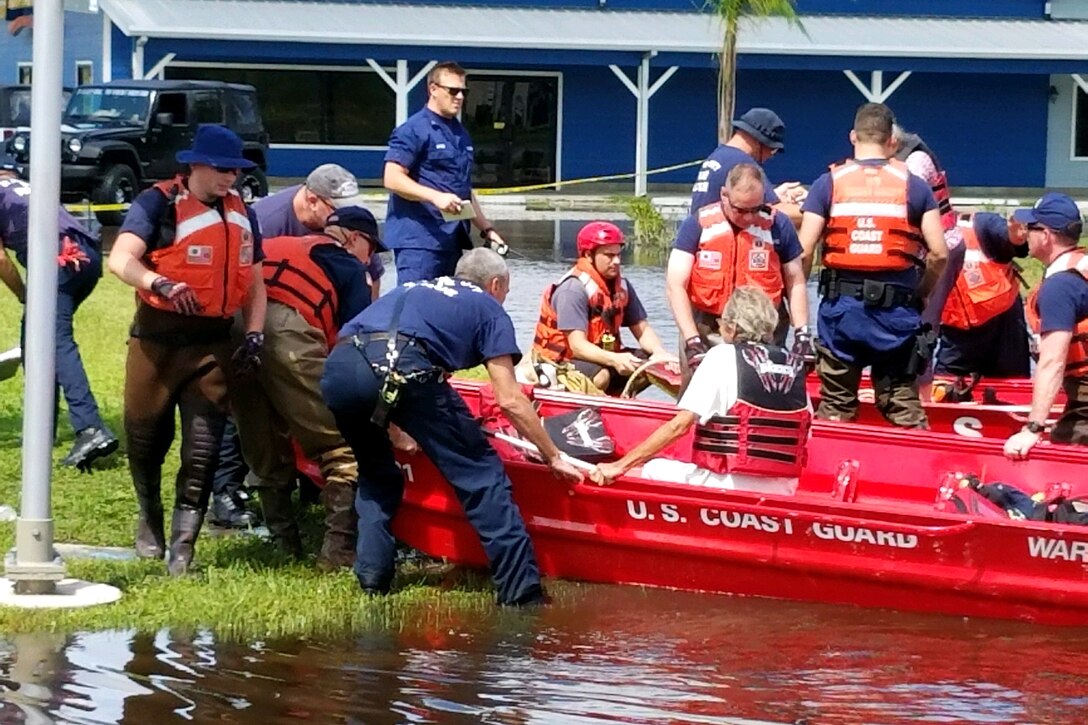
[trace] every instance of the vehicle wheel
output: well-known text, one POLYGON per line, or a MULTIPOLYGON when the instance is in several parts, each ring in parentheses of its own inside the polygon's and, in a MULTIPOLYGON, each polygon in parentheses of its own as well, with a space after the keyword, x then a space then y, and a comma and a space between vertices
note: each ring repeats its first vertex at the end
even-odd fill
POLYGON ((257 199, 268 195, 268 184, 266 174, 258 167, 242 171, 236 183, 236 187, 245 203, 251 203, 257 199))
MULTIPOLYGON (((93 204, 130 204, 137 194, 138 184, 135 174, 131 168, 124 164, 118 164, 109 168, 103 176, 98 185, 92 192, 91 199, 93 204)), ((119 226, 124 219, 125 211, 121 210, 104 210, 95 212, 96 219, 104 226, 119 226)))

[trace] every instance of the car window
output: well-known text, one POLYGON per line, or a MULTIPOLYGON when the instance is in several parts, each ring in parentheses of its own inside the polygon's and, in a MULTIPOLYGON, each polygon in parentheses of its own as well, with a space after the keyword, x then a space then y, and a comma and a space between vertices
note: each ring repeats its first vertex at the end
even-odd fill
POLYGON ((222 124, 224 119, 218 93, 214 91, 205 91, 192 94, 191 102, 192 119, 195 124, 207 123, 222 124))
POLYGON ((29 125, 30 121, 30 89, 20 89, 11 91, 9 95, 9 100, 11 124, 17 126, 22 126, 29 125))
POLYGON ((263 126, 255 93, 232 90, 226 94, 227 124, 237 132, 242 134, 259 133, 263 131, 263 126))
POLYGON ((161 93, 158 97, 158 101, 156 114, 169 113, 173 115, 173 125, 188 125, 186 97, 185 93, 161 93))

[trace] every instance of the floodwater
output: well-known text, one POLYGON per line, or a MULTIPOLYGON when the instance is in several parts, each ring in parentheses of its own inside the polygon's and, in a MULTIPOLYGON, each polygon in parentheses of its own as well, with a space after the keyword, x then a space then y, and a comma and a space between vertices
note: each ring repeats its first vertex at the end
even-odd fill
POLYGON ((1085 675, 1088 633, 1010 624, 620 587, 571 585, 551 607, 529 612, 495 611, 457 617, 421 607, 414 624, 395 631, 374 631, 335 641, 220 642, 211 631, 185 636, 165 631, 150 636, 118 631, 61 636, 45 634, 0 639, 0 723, 296 723, 906 723, 911 722, 1082 723, 1088 708, 1088 679, 1085 675))
MULTIPOLYGON (((614 586, 551 583, 556 603, 534 611, 488 611, 454 615, 440 603, 421 604, 404 616, 405 625, 332 640, 221 641, 214 632, 138 634, 126 631, 0 636, 0 723, 312 723, 952 723, 1084 723, 1088 718, 1088 628, 1058 629, 1011 623, 614 586)), ((578 222, 542 222, 504 223, 512 248, 513 291, 507 303, 524 345, 529 342, 541 289, 568 268, 578 222)), ((661 263, 627 269, 664 341, 671 344, 676 337, 664 299, 661 263)))

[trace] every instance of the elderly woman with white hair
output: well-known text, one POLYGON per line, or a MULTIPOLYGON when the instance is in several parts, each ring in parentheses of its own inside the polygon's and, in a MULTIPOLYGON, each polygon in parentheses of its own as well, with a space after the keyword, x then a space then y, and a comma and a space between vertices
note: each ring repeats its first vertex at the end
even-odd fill
POLYGON ((696 370, 672 420, 653 432, 649 437, 616 462, 599 464, 590 479, 602 485, 642 464, 642 477, 725 489, 748 490, 789 495, 795 492, 804 461, 812 410, 805 387, 805 366, 802 358, 769 343, 778 321, 778 312, 765 293, 753 286, 739 286, 727 302, 719 323, 724 343, 713 347, 696 370), (653 457, 695 426, 690 462, 653 457))

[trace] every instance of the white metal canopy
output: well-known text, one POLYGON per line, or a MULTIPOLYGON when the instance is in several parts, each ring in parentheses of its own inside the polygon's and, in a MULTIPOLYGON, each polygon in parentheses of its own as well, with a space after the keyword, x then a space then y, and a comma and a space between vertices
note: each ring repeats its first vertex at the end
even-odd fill
MULTIPOLYGON (((721 46, 721 25, 716 16, 694 12, 667 12, 461 6, 326 3, 261 0, 99 0, 99 5, 125 34, 131 37, 183 38, 403 46, 408 45, 606 51, 713 53, 721 46)), ((1088 22, 1047 20, 877 17, 865 16, 802 16, 803 29, 779 19, 743 20, 738 50, 750 54, 925 58, 967 58, 1001 60, 1088 60, 1088 22)))

